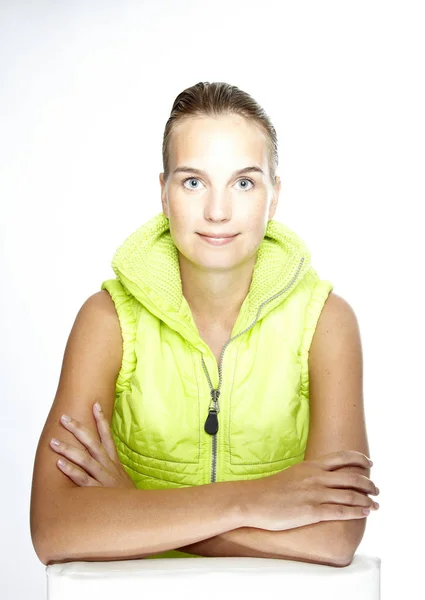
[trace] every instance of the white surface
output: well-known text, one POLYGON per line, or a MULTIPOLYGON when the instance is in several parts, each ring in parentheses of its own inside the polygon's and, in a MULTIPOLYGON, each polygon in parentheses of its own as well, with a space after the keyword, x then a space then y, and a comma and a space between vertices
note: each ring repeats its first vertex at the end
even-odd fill
POLYGON ((356 554, 350 566, 340 568, 288 560, 237 557, 170 558, 163 559, 102 562, 76 562, 51 565, 46 568, 48 589, 47 600, 92 600, 97 597, 106 600, 114 600, 121 598, 189 600, 202 598, 202 600, 224 600, 239 594, 245 600, 257 600, 266 594, 268 598, 292 598, 298 600, 380 600, 380 558, 356 554))

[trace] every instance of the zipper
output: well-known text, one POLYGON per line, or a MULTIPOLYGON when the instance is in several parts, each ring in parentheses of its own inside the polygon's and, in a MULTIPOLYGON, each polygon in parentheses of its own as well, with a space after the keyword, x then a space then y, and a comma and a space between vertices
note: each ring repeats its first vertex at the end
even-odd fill
POLYGON ((255 318, 252 324, 234 337, 229 339, 224 346, 221 353, 219 365, 219 382, 217 390, 213 386, 202 355, 202 365, 210 387, 211 398, 208 410, 208 415, 204 425, 204 430, 212 436, 212 456, 211 483, 216 481, 217 445, 217 433, 219 428, 218 413, 220 412, 219 403, 220 390, 222 381, 222 363, 225 350, 229 343, 248 331, 254 326, 264 305, 279 296, 286 291, 293 285, 297 278, 305 258, 306 257, 302 257, 299 266, 295 275, 289 284, 282 290, 266 300, 260 305, 255 318))

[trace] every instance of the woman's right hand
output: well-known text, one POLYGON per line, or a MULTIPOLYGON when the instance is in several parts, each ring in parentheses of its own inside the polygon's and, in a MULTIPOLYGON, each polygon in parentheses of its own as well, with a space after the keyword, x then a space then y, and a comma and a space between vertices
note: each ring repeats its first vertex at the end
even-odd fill
POLYGON ((369 459, 362 453, 352 450, 347 450, 322 455, 316 459, 304 461, 291 466, 273 475, 248 481, 245 526, 254 527, 274 531, 291 529, 323 521, 365 518, 363 508, 375 509, 374 502, 367 494, 377 494, 375 484, 367 477, 356 472, 338 471, 340 467, 357 466, 370 469, 369 459))

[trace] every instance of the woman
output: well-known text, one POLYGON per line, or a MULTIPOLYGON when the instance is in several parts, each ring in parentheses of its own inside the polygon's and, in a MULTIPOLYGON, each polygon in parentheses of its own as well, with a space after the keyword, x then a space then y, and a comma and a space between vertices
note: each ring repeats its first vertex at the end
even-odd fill
MULTIPOLYGON (((332 292, 332 284, 316 275, 307 245, 285 225, 273 220, 280 192, 280 178, 276 176, 277 148, 276 132, 265 113, 247 93, 225 83, 199 83, 178 95, 165 129, 163 144, 164 172, 160 174, 162 212, 133 232, 116 251, 112 263, 116 278, 102 282, 102 291, 87 300, 79 313, 66 350, 58 392, 38 445, 33 484, 32 529, 45 531, 32 541, 45 561, 111 559, 152 556, 156 549, 177 548, 203 555, 274 556, 258 533, 280 533, 279 557, 338 565, 348 564, 364 532, 364 508, 376 508, 368 494, 378 493, 369 476, 368 447, 363 415, 360 342, 355 316, 349 304, 332 292), (131 542, 130 496, 97 495, 100 487, 146 490, 173 490, 173 494, 154 495, 159 510, 142 524, 151 523, 150 542, 137 552, 137 539, 131 542), (94 515, 95 503, 80 502, 78 506, 92 526, 82 542, 83 528, 73 533, 74 545, 51 541, 63 528, 63 507, 76 513, 75 502, 83 498, 79 489, 91 487, 108 518, 108 532, 103 519, 94 515), (216 494, 202 500, 213 507, 220 491, 240 494, 251 518, 239 521, 234 517, 218 524, 219 515, 201 512, 201 493, 216 494), (39 499, 43 474, 60 500, 43 510, 39 499), (67 459, 53 474, 52 449, 67 459), (55 431, 65 444, 46 446, 55 431), (110 523, 121 505, 127 519, 110 523), (73 417, 69 425, 58 423, 63 410, 73 417), (104 413, 91 412, 95 394, 104 413), (88 381, 98 381, 94 394, 88 394, 88 381), (329 551, 326 536, 337 540, 329 551), (186 511, 182 491, 186 492, 190 510, 186 511), (209 524, 201 526, 201 513, 209 524), (232 541, 239 545, 232 555, 232 541)), ((194 556, 177 550, 166 550, 155 557, 194 556)))

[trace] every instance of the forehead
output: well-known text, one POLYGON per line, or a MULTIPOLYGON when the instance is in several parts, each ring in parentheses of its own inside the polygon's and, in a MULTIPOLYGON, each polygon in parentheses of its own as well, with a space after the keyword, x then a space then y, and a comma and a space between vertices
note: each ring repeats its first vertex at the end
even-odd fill
POLYGON ((239 115, 221 115, 217 117, 197 116, 183 119, 174 126, 170 138, 170 161, 173 165, 188 163, 195 167, 201 167, 208 162, 211 166, 215 163, 228 164, 230 170, 241 160, 243 165, 255 163, 265 167, 267 163, 268 150, 265 136, 260 128, 239 115))

